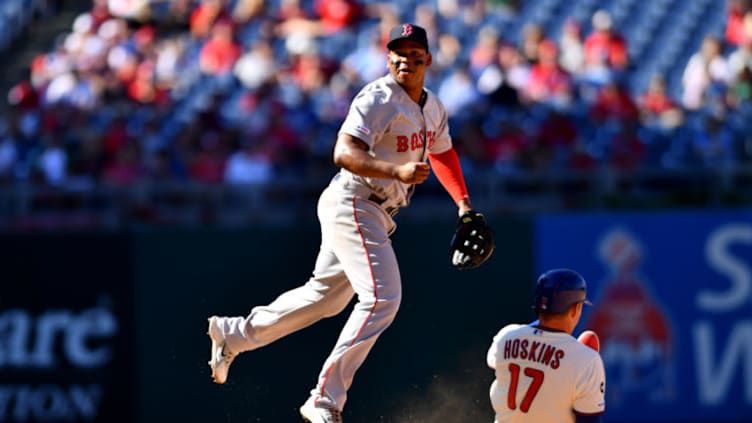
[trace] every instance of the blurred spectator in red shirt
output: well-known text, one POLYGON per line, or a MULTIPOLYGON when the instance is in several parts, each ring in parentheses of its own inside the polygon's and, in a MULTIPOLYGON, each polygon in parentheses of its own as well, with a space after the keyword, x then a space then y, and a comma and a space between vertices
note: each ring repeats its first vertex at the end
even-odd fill
POLYGON ((314 3, 314 8, 320 19, 321 28, 324 34, 331 34, 353 25, 359 21, 363 15, 363 9, 359 3, 353 0, 316 0, 314 3))
POLYGON ((154 26, 148 25, 144 25, 137 29, 133 34, 133 39, 136 50, 142 57, 150 58, 156 50, 156 47, 158 35, 154 26))
POLYGON ((639 110, 637 104, 632 98, 630 93, 625 85, 619 81, 611 81, 602 87, 590 109, 590 114, 594 121, 598 123, 602 123, 606 121, 613 121, 633 124, 638 122, 639 118, 639 110))
POLYGON ((628 54, 627 43, 624 37, 613 28, 613 23, 610 14, 603 10, 596 11, 592 18, 592 23, 594 31, 586 37, 584 46, 585 66, 598 62, 599 57, 605 57, 608 65, 612 68, 618 70, 625 70, 628 64, 628 54))
POLYGON ((234 39, 234 29, 232 21, 228 19, 219 19, 211 30, 211 37, 200 50, 199 65, 202 72, 210 75, 219 76, 225 75, 232 71, 235 64, 242 52, 242 48, 234 39))
POLYGON ((726 26, 724 34, 725 41, 734 46, 742 44, 746 39, 752 37, 745 28, 745 17, 750 11, 752 4, 749 0, 728 0, 726 5, 727 9, 727 15, 726 26))
POLYGON ((155 66, 152 61, 146 60, 139 65, 137 69, 135 79, 128 84, 126 91, 129 98, 141 104, 166 105, 170 99, 168 91, 156 85, 155 70, 155 66))
POLYGON ((640 110, 641 121, 648 126, 658 126, 664 128, 675 128, 683 123, 683 113, 677 102, 672 98, 668 94, 664 77, 661 75, 654 75, 651 79, 647 90, 637 99, 637 103, 640 110))
POLYGON ((539 61, 532 66, 527 84, 524 91, 525 98, 536 103, 543 103, 558 106, 567 106, 571 103, 574 87, 572 77, 558 64, 558 49, 555 43, 550 40, 545 40, 540 43, 539 52, 539 61))
POLYGON ((225 0, 201 0, 201 3, 195 8, 191 14, 189 24, 190 28, 190 32, 196 39, 204 39, 210 36, 215 23, 222 18, 231 19, 225 8, 225 0))
POLYGON ((108 0, 92 0, 92 7, 89 12, 92 18, 94 28, 98 28, 104 22, 112 17, 110 10, 108 6, 108 0))
POLYGON ((28 80, 23 80, 15 85, 9 90, 7 98, 8 102, 11 106, 15 107, 22 111, 27 111, 39 108, 39 96, 35 88, 30 83, 28 80))

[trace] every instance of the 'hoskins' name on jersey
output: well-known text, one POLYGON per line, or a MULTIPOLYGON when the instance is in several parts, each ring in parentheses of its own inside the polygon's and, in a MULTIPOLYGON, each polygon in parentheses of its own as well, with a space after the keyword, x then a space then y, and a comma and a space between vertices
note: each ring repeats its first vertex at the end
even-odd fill
MULTIPOLYGON (((423 139, 426 138, 422 136, 422 130, 421 133, 412 133, 410 136, 400 135, 397 136, 397 152, 405 152, 409 150, 413 150, 412 151, 423 148, 423 139)), ((436 132, 434 131, 428 131, 426 132, 428 139, 428 149, 431 148, 435 140, 436 132)))
POLYGON ((520 359, 543 364, 549 366, 553 369, 557 369, 565 355, 564 351, 554 346, 549 345, 545 343, 536 341, 531 341, 527 339, 512 339, 506 341, 504 345, 504 359, 520 359))

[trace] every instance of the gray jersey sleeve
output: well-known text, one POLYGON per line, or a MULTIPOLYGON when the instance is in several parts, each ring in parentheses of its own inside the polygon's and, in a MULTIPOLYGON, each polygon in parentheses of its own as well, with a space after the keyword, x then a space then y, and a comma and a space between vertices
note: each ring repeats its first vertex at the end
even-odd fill
POLYGON ((391 118, 393 114, 391 108, 388 103, 386 94, 380 91, 371 89, 367 87, 356 96, 351 105, 348 113, 341 127, 339 132, 348 134, 360 139, 373 148, 374 144, 384 133, 387 129, 391 118))

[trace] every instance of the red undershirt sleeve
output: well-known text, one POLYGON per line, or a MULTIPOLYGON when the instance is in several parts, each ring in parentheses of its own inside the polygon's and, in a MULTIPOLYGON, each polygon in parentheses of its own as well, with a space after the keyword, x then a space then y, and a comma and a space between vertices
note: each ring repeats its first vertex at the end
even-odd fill
POLYGON ((439 181, 457 205, 461 200, 469 197, 460 164, 458 156, 454 148, 445 152, 437 154, 428 154, 433 171, 439 181))

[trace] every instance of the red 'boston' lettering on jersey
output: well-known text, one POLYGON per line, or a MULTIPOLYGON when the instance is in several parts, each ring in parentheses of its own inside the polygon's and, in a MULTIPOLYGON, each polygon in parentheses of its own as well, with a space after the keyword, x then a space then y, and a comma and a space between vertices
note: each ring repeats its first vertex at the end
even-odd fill
POLYGON ((436 132, 434 131, 429 131, 427 132, 428 142, 428 147, 429 149, 432 148, 435 141, 436 132))
MULTIPOLYGON (((409 150, 413 151, 418 150, 423 148, 423 140, 427 137, 421 136, 422 132, 420 133, 413 133, 409 136, 398 135, 396 139, 397 143, 397 152, 405 152, 409 150)), ((433 145, 435 141, 436 131, 427 131, 426 133, 428 140, 428 148, 430 149, 433 145)))
POLYGON ((399 135, 397 137, 397 152, 406 152, 408 149, 408 142, 409 140, 407 136, 399 135))
POLYGON ((411 150, 415 150, 419 149, 423 147, 423 144, 421 138, 418 133, 413 133, 411 136, 411 142, 410 144, 411 150))
POLYGON ((527 339, 513 339, 505 341, 504 348, 504 359, 520 359, 543 364, 549 366, 553 369, 557 369, 561 365, 561 361, 565 355, 564 351, 555 347, 542 342, 532 341, 532 342, 527 339))

